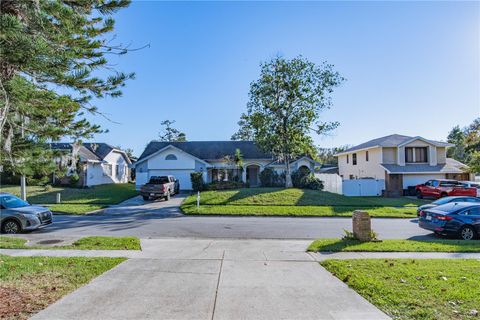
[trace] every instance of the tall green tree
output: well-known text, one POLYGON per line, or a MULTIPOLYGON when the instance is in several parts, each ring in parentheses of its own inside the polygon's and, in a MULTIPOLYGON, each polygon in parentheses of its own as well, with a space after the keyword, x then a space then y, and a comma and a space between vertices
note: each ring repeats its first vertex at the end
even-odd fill
POLYGON ((51 166, 52 156, 45 146, 45 142, 58 140, 67 135, 74 139, 89 138, 95 133, 102 132, 100 127, 87 121, 85 117, 85 113, 98 114, 99 110, 93 103, 93 98, 116 97, 121 96, 121 89, 127 80, 133 78, 135 74, 118 72, 108 64, 108 56, 126 54, 130 50, 120 45, 112 44, 114 25, 113 13, 129 5, 130 0, 84 0, 80 1, 60 0, 0 0, 0 139, 1 155, 0 162, 6 170, 22 175, 31 174, 32 170, 43 170, 51 166))
POLYGON ((323 63, 320 67, 300 56, 290 60, 282 57, 275 58, 261 64, 260 78, 251 84, 246 113, 242 114, 239 124, 241 129, 231 138, 236 139, 247 137, 252 138, 263 150, 271 153, 280 161, 286 163, 286 187, 292 187, 290 162, 300 155, 309 155, 316 158, 316 151, 310 133, 321 135, 339 126, 337 122, 323 122, 320 118, 321 112, 331 107, 332 103, 330 96, 334 88, 342 83, 344 79, 339 73, 334 70, 331 64, 323 63))
POLYGON ((185 142, 186 140, 186 134, 177 129, 172 126, 176 121, 172 120, 165 120, 160 123, 163 128, 162 128, 159 134, 159 137, 160 141, 175 142, 185 142))
POLYGON ((327 148, 318 148, 318 155, 317 157, 319 162, 323 165, 338 165, 338 159, 335 155, 348 149, 351 146, 339 146, 341 147, 327 148))
POLYGON ((465 159, 466 154, 465 147, 465 132, 457 125, 450 131, 447 137, 447 142, 454 144, 456 146, 448 148, 447 153, 448 158, 453 158, 459 161, 464 161, 465 159))
POLYGON ((478 173, 480 172, 480 118, 475 118, 471 124, 463 128, 457 125, 449 133, 447 137, 447 141, 455 145, 455 146, 448 149, 447 156, 455 159, 469 165, 471 172, 478 173))

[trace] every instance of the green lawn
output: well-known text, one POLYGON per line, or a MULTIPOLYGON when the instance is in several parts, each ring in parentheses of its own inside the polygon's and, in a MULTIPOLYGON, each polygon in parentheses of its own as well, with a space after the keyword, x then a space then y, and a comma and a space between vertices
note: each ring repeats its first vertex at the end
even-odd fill
POLYGON ((480 241, 450 240, 437 239, 431 240, 383 240, 380 242, 361 242, 357 240, 322 239, 321 239, 316 240, 309 246, 308 251, 312 251, 316 252, 320 251, 327 252, 409 252, 480 252, 480 241))
POLYGON ((25 246, 27 240, 22 238, 4 236, 0 236, 0 249, 65 249, 88 250, 141 250, 140 239, 133 237, 101 237, 103 236, 85 237, 75 241, 72 245, 58 246, 25 246))
POLYGON ((26 319, 59 299, 63 296, 71 292, 125 260, 124 258, 79 258, 37 257, 12 257, 0 255, 0 294, 1 300, 0 319, 26 319))
POLYGON ((480 262, 473 260, 447 259, 418 260, 404 259, 362 259, 360 260, 327 260, 321 263, 325 268, 391 317, 397 319, 478 319, 478 316, 469 315, 479 309, 480 293, 480 262))
MULTIPOLYGON (((109 205, 116 204, 122 201, 137 195, 134 184, 110 184, 106 185, 101 185, 90 188, 79 189, 79 188, 54 187, 47 189, 41 186, 27 186, 27 200, 33 204, 43 204, 48 206, 52 211, 73 214, 82 214, 103 208, 109 205), (61 194, 61 204, 55 204, 57 192, 61 194)), ((20 196, 20 186, 0 186, 0 191, 14 194, 20 196)))
POLYGON ((328 192, 293 188, 289 189, 277 188, 244 188, 246 189, 201 192, 200 209, 196 208, 196 195, 192 195, 185 200, 181 207, 185 214, 202 214, 206 215, 213 214, 238 215, 262 215, 266 216, 277 215, 302 216, 351 216, 353 210, 360 209, 365 210, 373 216, 379 217, 411 218, 416 216, 416 207, 428 201, 405 198, 359 197, 348 197, 328 192))

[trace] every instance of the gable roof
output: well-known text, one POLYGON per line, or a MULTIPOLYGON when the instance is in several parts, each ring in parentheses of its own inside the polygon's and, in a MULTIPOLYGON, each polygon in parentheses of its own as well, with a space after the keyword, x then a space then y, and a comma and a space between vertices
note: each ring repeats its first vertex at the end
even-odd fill
POLYGON ((372 148, 377 147, 397 147, 412 141, 419 139, 437 146, 441 147, 445 147, 452 146, 452 144, 444 142, 431 140, 426 139, 419 136, 414 137, 396 134, 390 135, 374 139, 358 145, 350 148, 344 151, 337 154, 338 155, 348 153, 354 151, 372 148))
POLYGON ((199 141, 177 142, 171 142, 151 141, 144 150, 137 162, 141 161, 145 158, 161 150, 170 145, 171 145, 202 160, 219 160, 228 155, 234 155, 237 148, 240 149, 244 159, 272 159, 271 155, 260 150, 260 148, 252 141, 199 141))
MULTIPOLYGON (((100 161, 104 160, 109 153, 114 150, 123 154, 128 163, 132 163, 131 162, 127 155, 123 151, 111 146, 111 145, 104 143, 95 143, 89 142, 91 143, 83 143, 79 150, 79 155, 86 160, 95 161, 100 161)), ((65 150, 72 151, 72 143, 68 143, 62 142, 64 143, 50 143, 50 147, 54 150, 65 150)))

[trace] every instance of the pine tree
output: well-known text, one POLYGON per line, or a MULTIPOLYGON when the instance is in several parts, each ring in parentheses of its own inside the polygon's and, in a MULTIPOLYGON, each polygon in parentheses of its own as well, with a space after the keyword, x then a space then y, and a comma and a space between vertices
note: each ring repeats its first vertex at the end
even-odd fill
POLYGON ((0 128, 2 155, 0 162, 4 169, 19 174, 29 174, 51 168, 52 155, 45 147, 46 142, 60 139, 64 136, 70 136, 74 139, 87 138, 101 131, 100 127, 87 121, 84 116, 85 113, 99 114, 99 110, 92 103, 92 98, 119 97, 126 81, 135 77, 132 73, 127 74, 113 70, 108 64, 108 54, 125 54, 130 50, 120 45, 111 45, 112 36, 107 37, 114 29, 113 13, 129 5, 130 0, 84 0, 80 1, 58 0, 0 0, 0 128))

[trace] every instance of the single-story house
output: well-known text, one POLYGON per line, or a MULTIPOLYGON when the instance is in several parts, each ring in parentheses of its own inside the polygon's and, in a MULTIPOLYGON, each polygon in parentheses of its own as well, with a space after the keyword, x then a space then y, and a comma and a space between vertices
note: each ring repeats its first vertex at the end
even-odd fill
POLYGON ((366 142, 348 149, 336 155, 338 159, 339 173, 343 180, 362 179, 385 179, 385 195, 390 196, 402 195, 403 191, 411 187, 425 182, 430 179, 445 179, 468 180, 472 179, 471 174, 467 172, 468 168, 465 164, 446 157, 446 149, 454 145, 444 142, 431 140, 418 136, 409 136, 394 134, 366 142))
MULTIPOLYGON (((151 141, 134 165, 136 172, 136 182, 137 188, 146 183, 151 176, 172 175, 178 179, 182 190, 192 190, 190 174, 194 172, 202 172, 204 182, 208 183, 216 181, 248 181, 250 186, 254 187, 260 185, 259 173, 268 167, 273 169, 279 173, 285 171, 285 164, 277 162, 272 155, 264 152, 252 141, 204 141, 170 142, 151 141), (237 149, 243 154, 243 170, 241 170, 227 158, 233 158, 237 149)), ((292 171, 304 166, 313 172, 316 162, 310 158, 305 156, 291 162, 292 171)))
POLYGON ((64 151, 62 156, 56 159, 57 165, 67 168, 67 176, 61 179, 60 183, 68 183, 68 177, 76 173, 79 177, 78 186, 90 186, 115 183, 127 183, 130 179, 130 169, 131 161, 125 152, 117 148, 111 146, 105 143, 84 143, 78 146, 77 155, 78 156, 76 166, 72 166, 73 147, 73 143, 50 143, 51 150, 64 151))

